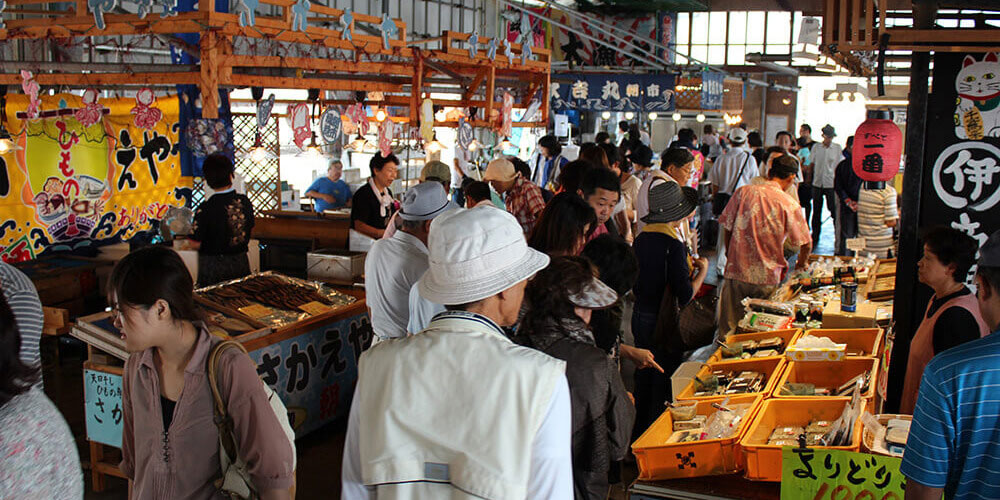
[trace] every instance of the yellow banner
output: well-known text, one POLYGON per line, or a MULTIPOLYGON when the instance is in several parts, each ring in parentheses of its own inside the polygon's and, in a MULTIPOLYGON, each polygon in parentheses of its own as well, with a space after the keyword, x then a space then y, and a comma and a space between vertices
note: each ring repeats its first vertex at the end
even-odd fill
POLYGON ((47 250, 69 250, 83 246, 127 240, 137 232, 149 229, 153 221, 161 219, 170 206, 184 206, 179 190, 190 186, 190 178, 181 177, 180 140, 177 96, 151 99, 151 93, 141 93, 144 103, 130 98, 97 99, 94 91, 88 91, 86 99, 70 94, 41 96, 38 116, 28 117, 29 98, 22 94, 8 95, 6 125, 19 149, 0 156, 0 258, 9 262, 28 260, 47 250))

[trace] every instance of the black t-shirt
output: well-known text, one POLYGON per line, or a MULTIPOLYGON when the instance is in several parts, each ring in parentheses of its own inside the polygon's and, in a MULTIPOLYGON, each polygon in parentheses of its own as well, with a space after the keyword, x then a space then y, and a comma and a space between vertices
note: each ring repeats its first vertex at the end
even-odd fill
POLYGON ((177 402, 169 399, 161 395, 161 405, 163 425, 163 429, 169 429, 177 402))
MULTIPOLYGON (((377 229, 385 229, 392 215, 392 209, 387 209, 385 217, 381 215, 381 204, 370 183, 366 183, 355 192, 352 199, 351 220, 351 227, 355 229, 355 221, 360 221, 377 229)), ((386 190, 391 198, 392 192, 387 187, 386 190)))
MULTIPOLYGON (((979 326, 972 314, 963 307, 950 307, 941 313, 934 326, 933 337, 933 347, 936 354, 969 341, 980 338, 979 326)), ((945 297, 933 299, 925 319, 932 316, 948 301, 961 296, 968 295, 973 292, 964 286, 961 290, 945 297)))
POLYGON ((213 256, 246 253, 254 224, 254 218, 251 201, 245 196, 232 191, 213 195, 202 203, 195 212, 192 239, 201 243, 199 254, 213 256))

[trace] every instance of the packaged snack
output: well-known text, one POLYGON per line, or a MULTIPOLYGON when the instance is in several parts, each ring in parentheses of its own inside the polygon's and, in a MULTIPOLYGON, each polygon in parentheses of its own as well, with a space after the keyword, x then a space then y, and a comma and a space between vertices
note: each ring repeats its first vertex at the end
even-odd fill
POLYGON ((680 402, 671 405, 670 410, 671 416, 674 422, 691 420, 696 416, 697 402, 680 402))
POLYGON ((689 442, 698 441, 703 429, 693 429, 691 430, 683 430, 674 432, 667 441, 666 444, 673 444, 689 442))
POLYGON ((812 421, 806 428, 806 434, 824 433, 829 431, 832 426, 832 422, 828 421, 812 421))
POLYGON ((697 415, 690 420, 678 421, 673 421, 673 431, 701 429, 705 427, 707 418, 705 415, 697 415))

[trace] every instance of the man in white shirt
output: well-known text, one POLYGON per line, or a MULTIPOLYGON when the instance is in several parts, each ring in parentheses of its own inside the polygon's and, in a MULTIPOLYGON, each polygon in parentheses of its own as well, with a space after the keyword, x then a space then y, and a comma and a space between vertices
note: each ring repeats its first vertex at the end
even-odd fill
POLYGON ((424 273, 428 267, 427 249, 426 245, 431 221, 436 217, 452 207, 441 184, 437 182, 425 182, 410 188, 405 194, 399 215, 402 220, 401 226, 390 238, 378 240, 372 246, 365 260, 365 282, 366 298, 376 343, 385 339, 405 336, 409 315, 409 290, 424 273))
POLYGON ((813 172, 812 209, 812 235, 814 249, 818 243, 821 233, 823 201, 825 197, 827 207, 833 219, 836 220, 837 204, 835 198, 834 182, 836 167, 842 159, 842 149, 840 145, 833 143, 833 139, 836 135, 835 128, 828 124, 822 128, 822 135, 823 141, 812 146, 809 157, 813 172))
MULTIPOLYGON (((716 159, 709 174, 713 198, 721 194, 727 201, 738 188, 751 183, 752 179, 759 175, 758 166, 750 150, 746 146, 748 135, 747 131, 736 126, 728 132, 728 139, 731 147, 716 159)), ((720 230, 717 244, 718 254, 717 268, 720 274, 724 273, 727 262, 725 244, 722 232, 720 230)), ((725 204, 713 203, 713 210, 716 216, 720 215, 725 204)))
POLYGON ((572 500, 571 409, 564 362, 509 341, 501 328, 517 322, 527 280, 549 263, 549 257, 528 247, 517 219, 505 211, 486 206, 445 213, 432 224, 428 246, 430 267, 419 283, 420 294, 434 302, 446 304, 449 310, 436 316, 427 329, 414 336, 382 342, 363 353, 359 362, 359 377, 350 412, 342 470, 342 498, 351 500, 376 498, 451 499, 510 498, 572 500))

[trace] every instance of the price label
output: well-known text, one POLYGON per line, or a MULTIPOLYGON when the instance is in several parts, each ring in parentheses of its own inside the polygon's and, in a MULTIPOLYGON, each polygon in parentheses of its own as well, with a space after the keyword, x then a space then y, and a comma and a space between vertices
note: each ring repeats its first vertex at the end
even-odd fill
POLYGON ((318 316, 330 311, 331 307, 317 301, 313 301, 299 306, 299 308, 312 316, 318 316))
POLYGON ((239 308, 240 312, 250 317, 255 319, 259 319, 269 315, 273 313, 273 310, 271 308, 258 304, 251 305, 239 308))
POLYGON ((858 252, 864 251, 866 247, 866 242, 865 238, 861 237, 847 239, 846 243, 847 249, 858 252))

